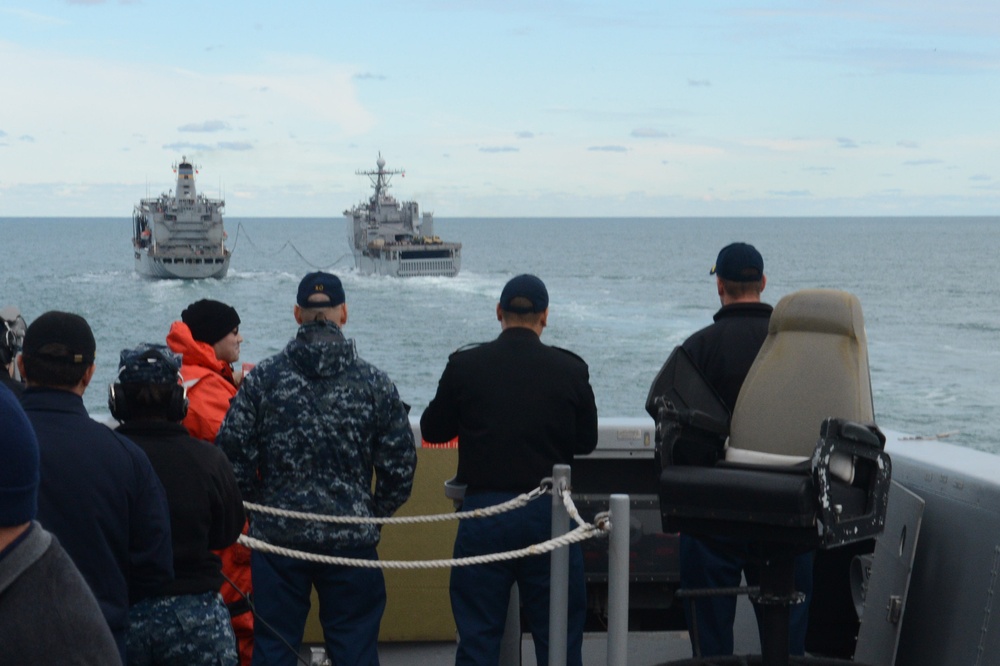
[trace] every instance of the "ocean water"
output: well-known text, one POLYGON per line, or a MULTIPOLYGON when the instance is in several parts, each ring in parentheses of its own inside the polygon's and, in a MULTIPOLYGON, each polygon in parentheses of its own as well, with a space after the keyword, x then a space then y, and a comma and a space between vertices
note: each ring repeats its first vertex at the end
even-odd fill
POLYGON ((1000 218, 889 218, 437 219, 434 233, 463 243, 463 266, 459 277, 401 279, 360 276, 353 271, 343 219, 225 219, 234 260, 224 280, 158 281, 140 278, 133 271, 130 218, 116 218, 0 218, 5 253, 0 284, 0 305, 18 305, 28 322, 51 308, 75 312, 87 317, 98 341, 97 373, 84 401, 95 418, 108 418, 106 391, 115 374, 119 350, 144 342, 159 342, 187 304, 204 297, 232 304, 242 316, 243 361, 256 362, 279 351, 296 330, 292 310, 297 283, 303 274, 319 268, 336 272, 344 281, 350 314, 345 333, 355 339, 360 354, 389 373, 416 416, 432 398, 449 353, 467 343, 490 340, 500 332, 494 308, 504 281, 521 272, 537 273, 550 291, 550 319, 542 341, 572 350, 588 361, 600 416, 644 417, 643 405, 650 382, 669 352, 692 332, 708 324, 719 305, 710 268, 720 247, 734 240, 751 242, 764 254, 768 303, 801 288, 839 288, 859 296, 865 315, 876 417, 882 427, 921 436, 947 434, 949 442, 1000 453, 1000 261, 1000 218))

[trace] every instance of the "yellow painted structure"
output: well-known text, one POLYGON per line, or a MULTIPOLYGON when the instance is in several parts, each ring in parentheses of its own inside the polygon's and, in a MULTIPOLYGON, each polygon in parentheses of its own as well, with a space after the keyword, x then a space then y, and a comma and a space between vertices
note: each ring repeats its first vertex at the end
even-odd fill
MULTIPOLYGON (((424 569, 384 570, 387 592, 387 607, 381 624, 380 641, 449 641, 455 639, 456 630, 451 611, 448 587, 450 568, 424 569)), ((378 551, 380 559, 409 561, 451 558, 458 520, 421 524, 384 526, 378 551)), ((454 477, 457 467, 457 449, 417 448, 418 460, 411 497, 396 516, 431 515, 454 512, 453 503, 444 494, 444 482, 454 477)), ((322 631, 318 618, 318 603, 314 591, 311 610, 306 627, 304 641, 308 643, 323 643, 322 631)))

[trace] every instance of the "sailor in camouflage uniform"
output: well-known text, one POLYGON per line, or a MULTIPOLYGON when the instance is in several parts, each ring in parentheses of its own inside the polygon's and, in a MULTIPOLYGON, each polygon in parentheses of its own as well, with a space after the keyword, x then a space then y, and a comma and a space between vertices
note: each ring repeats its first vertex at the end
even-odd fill
MULTIPOLYGON (((498 504, 536 488, 543 478, 551 476, 554 464, 571 464, 574 455, 591 453, 597 445, 597 411, 586 362, 571 352, 543 344, 539 338, 548 321, 548 294, 543 282, 534 275, 520 275, 510 280, 503 289, 495 311, 502 329, 498 339, 452 353, 441 377, 436 394, 421 417, 421 435, 427 442, 446 442, 457 436, 459 453, 456 481, 467 486, 462 510, 472 510, 498 504)), ((459 635, 456 665, 497 664, 512 584, 517 581, 528 627, 534 638, 537 663, 548 664, 550 555, 546 554, 511 561, 452 568, 450 585, 452 608, 459 635)), ((551 535, 551 500, 537 500, 522 508, 486 519, 464 520, 459 525, 454 548, 456 558, 520 549, 547 540, 551 535)), ((570 577, 567 656, 569 666, 582 664, 582 642, 586 605, 582 550, 578 544, 570 547, 570 577)))
POLYGON ((144 450, 165 489, 170 515, 175 579, 158 593, 131 606, 127 648, 128 666, 236 666, 238 660, 236 639, 225 603, 219 591, 223 578, 219 556, 213 552, 235 543, 246 520, 242 500, 230 463, 222 451, 208 442, 191 437, 182 422, 188 409, 185 388, 180 384, 181 357, 163 345, 145 344, 121 351, 118 376, 109 389, 109 407, 114 417, 123 423, 117 429, 144 450))
MULTIPOLYGON (((353 340, 345 339, 340 328, 348 321, 343 285, 335 275, 316 271, 301 281, 293 314, 300 325, 297 335, 280 353, 259 363, 243 382, 215 440, 231 459, 245 499, 268 506, 329 515, 386 517, 392 515, 409 497, 416 464, 416 452, 406 407, 388 375, 358 357, 353 340)), ((296 664, 296 657, 283 642, 299 649, 310 602, 310 587, 316 586, 327 652, 334 664, 378 665, 377 638, 386 597, 381 569, 333 566, 253 551, 251 563, 258 621, 255 626, 254 664, 296 664)), ((279 546, 312 553, 377 560, 378 525, 344 525, 279 517, 251 513, 250 536, 279 546)))

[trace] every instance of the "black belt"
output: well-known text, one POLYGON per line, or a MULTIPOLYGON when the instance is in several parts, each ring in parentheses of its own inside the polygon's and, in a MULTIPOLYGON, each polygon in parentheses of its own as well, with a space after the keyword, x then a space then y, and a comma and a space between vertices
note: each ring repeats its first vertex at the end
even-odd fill
POLYGON ((226 604, 227 609, 231 617, 236 617, 252 610, 249 600, 245 597, 240 599, 226 604))

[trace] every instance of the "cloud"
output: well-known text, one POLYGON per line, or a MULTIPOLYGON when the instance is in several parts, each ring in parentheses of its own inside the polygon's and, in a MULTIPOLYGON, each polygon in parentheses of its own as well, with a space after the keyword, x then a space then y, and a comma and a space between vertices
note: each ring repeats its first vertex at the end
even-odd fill
POLYGON ((693 87, 711 87, 711 82, 707 80, 703 79, 688 79, 687 82, 688 86, 693 87))
POLYGON ((844 137, 838 137, 836 140, 839 146, 844 149, 853 149, 858 148, 858 144, 852 139, 844 137))
POLYGON ((356 74, 351 78, 357 80, 377 80, 379 81, 386 80, 386 76, 380 74, 369 72, 364 72, 356 74))
POLYGON ((607 145, 603 146, 592 146, 587 148, 588 151, 607 152, 616 152, 623 153, 629 151, 626 147, 618 145, 607 145))
POLYGON ((669 133, 653 128, 639 128, 632 130, 631 137, 642 138, 667 138, 671 136, 669 133))
POLYGON ((485 153, 498 153, 515 152, 519 152, 519 148, 511 146, 494 146, 490 147, 483 147, 479 148, 479 151, 485 153))
POLYGON ((176 151, 188 150, 207 151, 213 150, 213 147, 207 144, 201 144, 185 142, 178 142, 170 144, 165 144, 162 146, 165 150, 176 151))
POLYGON ((35 138, 33 136, 29 135, 21 135, 18 139, 23 142, 29 143, 33 143, 35 142, 35 138))
POLYGON ((2 130, 0 130, 0 138, 6 137, 8 135, 2 130))
POLYGON ((834 167, 822 166, 810 166, 808 167, 804 167, 802 170, 806 172, 815 173, 822 176, 827 176, 834 172, 834 167))
POLYGON ((165 150, 176 151, 191 151, 212 152, 220 150, 229 151, 245 151, 254 149, 254 146, 248 142, 217 142, 215 145, 203 143, 181 142, 170 143, 162 146, 165 150))
POLYGON ((945 161, 938 159, 922 159, 920 160, 913 160, 902 162, 906 166, 926 166, 930 165, 943 164, 945 161))
POLYGON ((185 132, 215 132, 230 129, 229 123, 219 120, 211 120, 200 123, 190 123, 183 125, 178 128, 178 131, 185 132))
POLYGON ((32 22, 59 25, 66 25, 69 23, 65 20, 20 9, 2 8, 0 13, 11 15, 23 20, 32 22))
POLYGON ((915 149, 919 148, 919 144, 917 142, 908 140, 901 140, 897 142, 898 146, 909 149, 915 149))
POLYGON ((811 192, 807 190, 770 190, 768 194, 779 197, 811 197, 813 196, 811 192))
POLYGON ((977 174, 970 177, 970 180, 975 181, 981 182, 992 181, 993 179, 991 175, 985 174, 977 174))
POLYGON ((520 139, 531 139, 535 137, 534 133, 530 131, 520 131, 515 133, 515 136, 520 139))
POLYGON ((220 150, 243 151, 252 150, 254 147, 250 142, 220 142, 217 144, 220 150))

